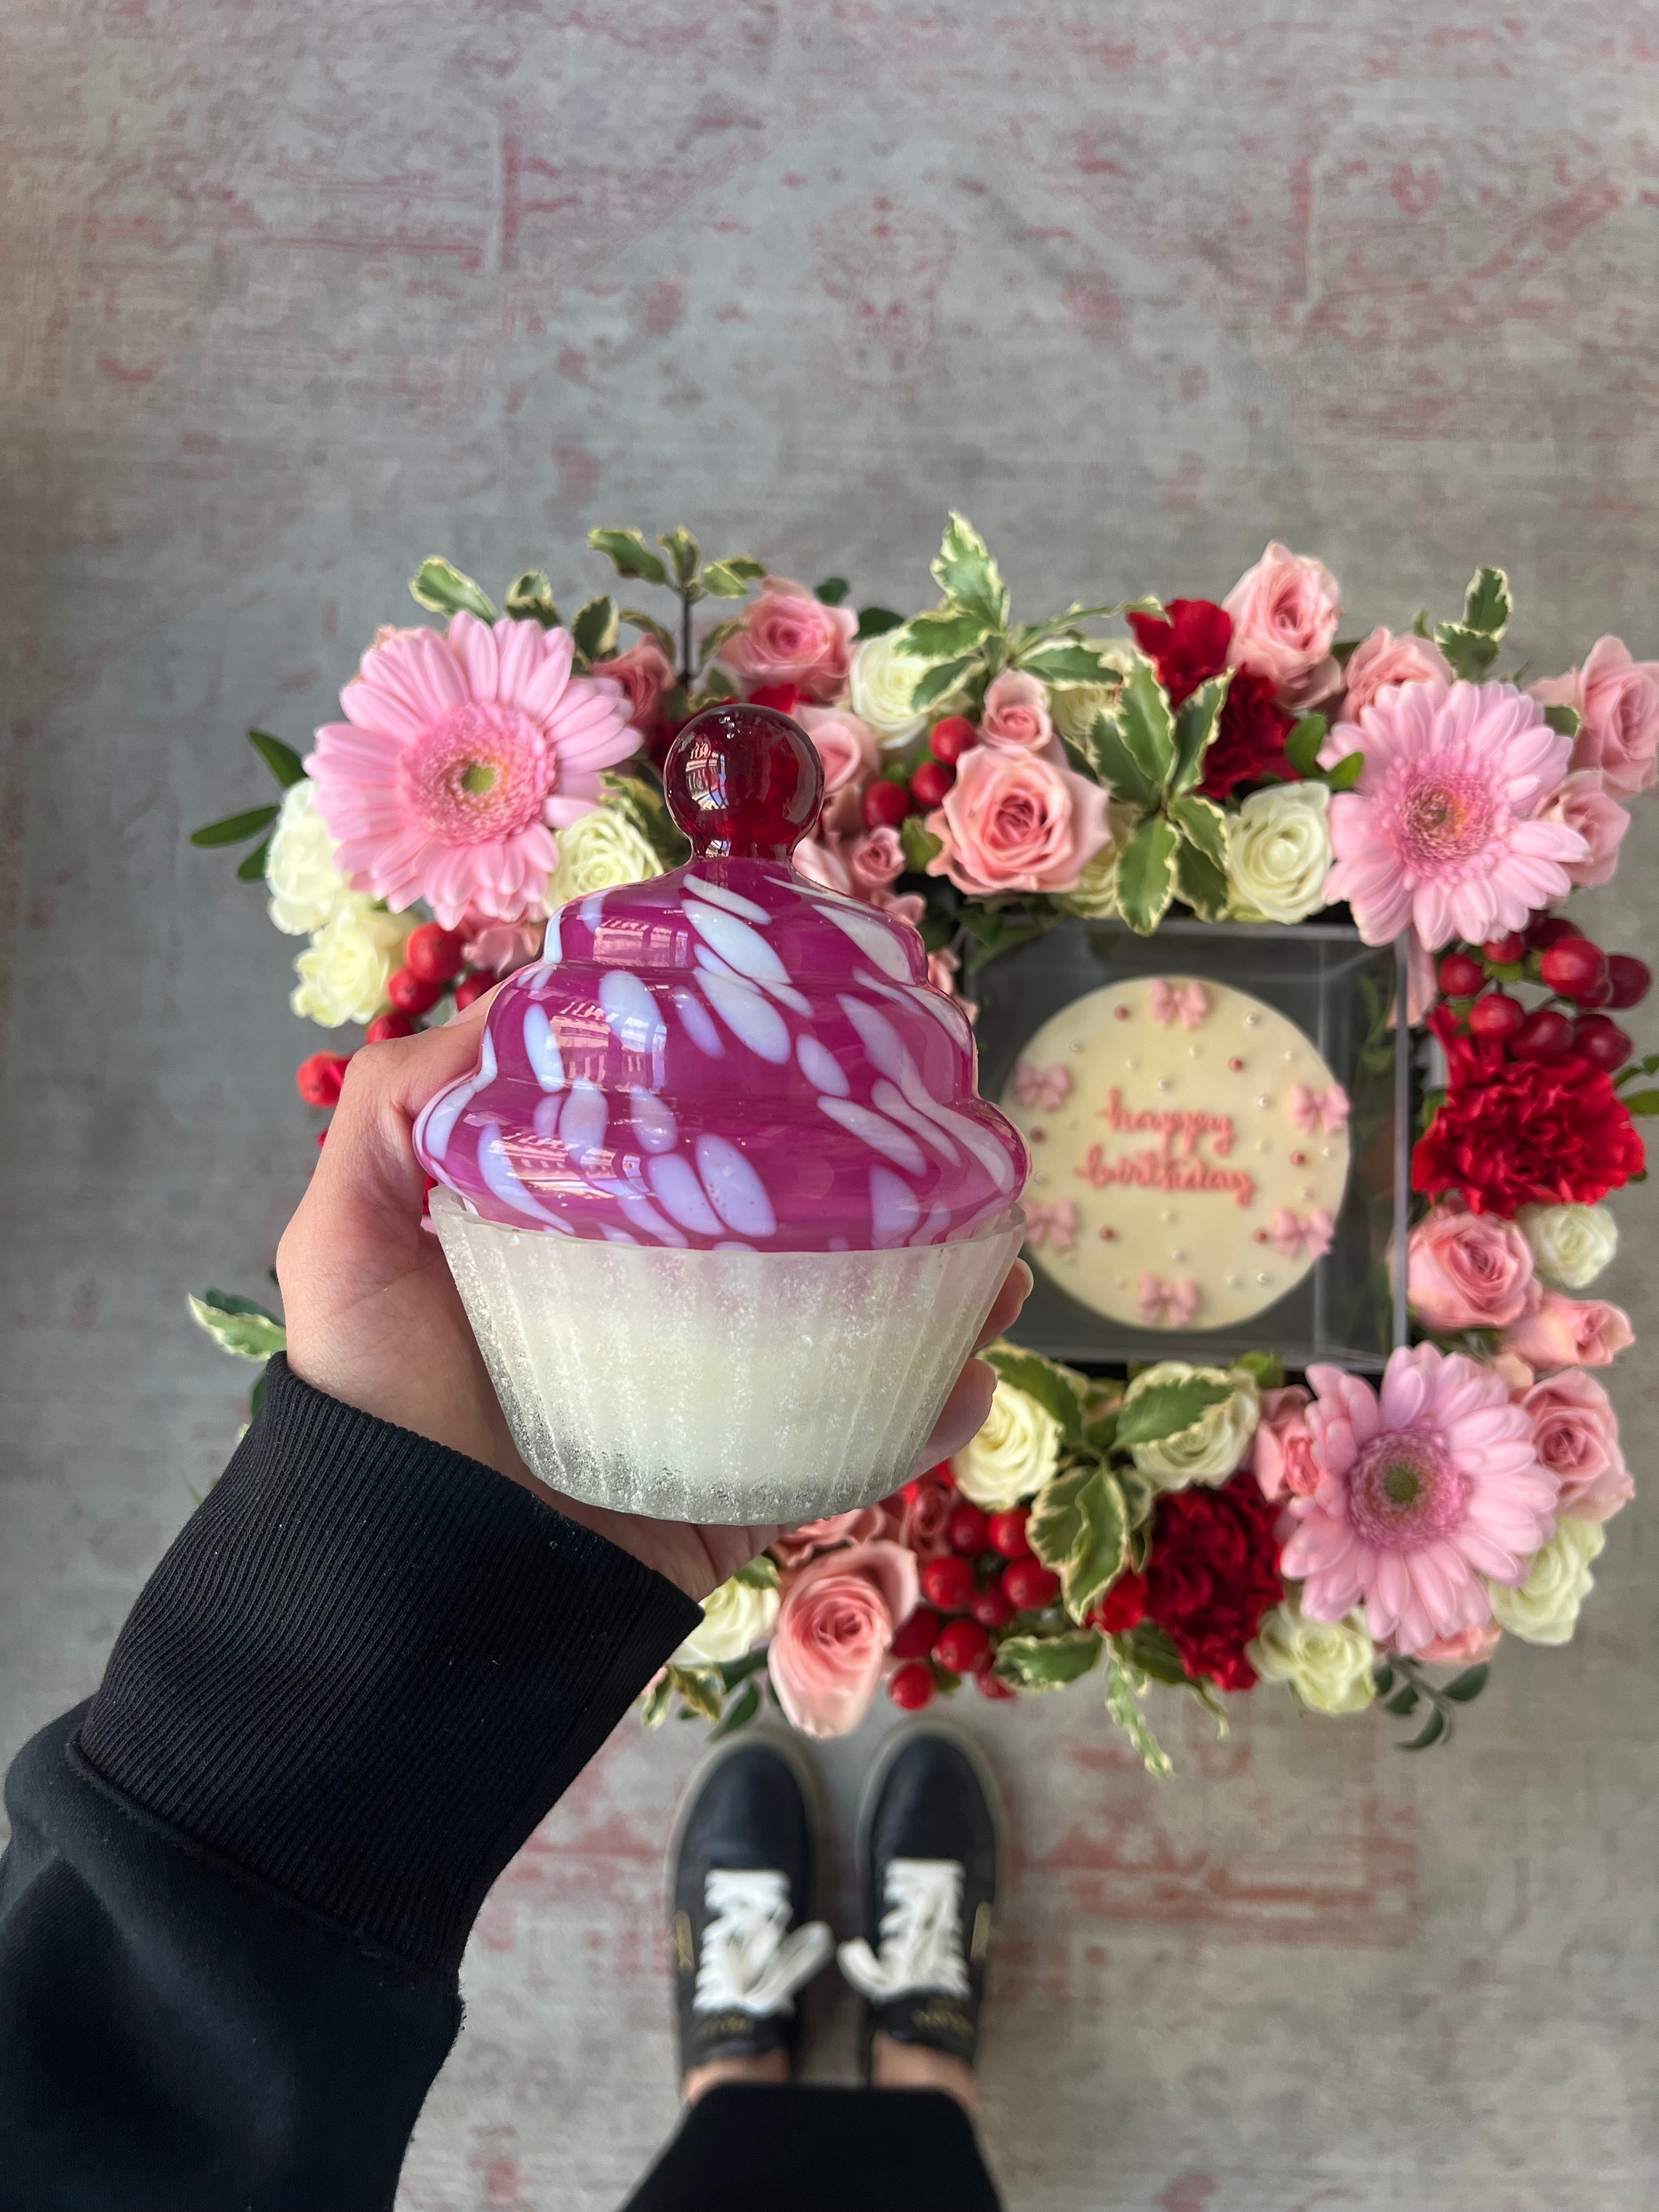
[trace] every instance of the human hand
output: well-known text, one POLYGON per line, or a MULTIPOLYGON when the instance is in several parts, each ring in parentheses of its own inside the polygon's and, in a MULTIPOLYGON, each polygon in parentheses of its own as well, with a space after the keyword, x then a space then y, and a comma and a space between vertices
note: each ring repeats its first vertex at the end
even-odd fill
MULTIPOLYGON (((276 1261, 287 1322, 289 1364, 298 1376, 341 1401, 475 1458, 597 1532, 700 1601, 781 1531, 774 1528, 699 1526, 659 1521, 590 1506, 555 1492, 532 1475, 516 1450, 436 1237, 421 1229, 426 1177, 412 1146, 413 1123, 427 1100, 474 1066, 486 998, 437 1030, 365 1047, 355 1054, 310 1188, 283 1237, 276 1261)), ((983 1363, 971 1358, 958 1378, 921 1455, 928 1467, 957 1449, 978 1431, 988 1412, 995 1377, 983 1363)), ((1015 1261, 977 1342, 991 1342, 1012 1323, 1031 1285, 1030 1269, 1015 1261)))

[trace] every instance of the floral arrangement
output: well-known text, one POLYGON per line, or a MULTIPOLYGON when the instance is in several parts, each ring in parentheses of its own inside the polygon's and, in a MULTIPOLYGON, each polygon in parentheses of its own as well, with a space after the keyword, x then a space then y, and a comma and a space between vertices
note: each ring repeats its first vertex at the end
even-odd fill
MULTIPOLYGON (((659 767, 677 728, 707 703, 738 696, 791 713, 823 757, 827 800, 797 865, 824 884, 913 923, 945 989, 1071 915, 1118 918, 1144 934, 1177 902, 1200 919, 1295 924, 1344 903, 1365 942, 1408 941, 1413 1021, 1433 1042, 1413 1161, 1407 1288, 1419 1341, 1395 1352, 1377 1386, 1329 1366, 1288 1380, 1271 1350, 1224 1370, 1170 1359, 1121 1376, 1085 1376, 1011 1344, 992 1347, 997 1393, 980 1436, 880 1505, 794 1530, 722 1588, 644 1701, 647 1723, 673 1711, 737 1728, 770 1695, 796 1728, 823 1736, 856 1727, 879 1689, 910 1710, 968 1681, 1000 1700, 1104 1672, 1106 1705, 1156 1771, 1168 1770, 1142 1705, 1150 1681, 1181 1686, 1222 1717, 1227 1697, 1274 1681, 1319 1714, 1382 1707, 1418 1724, 1403 1749, 1446 1741, 1504 1633, 1546 1645, 1570 1638, 1608 1521, 1633 1489, 1599 1369, 1632 1341, 1626 1316, 1583 1291, 1616 1248, 1606 1195, 1644 1172, 1634 1116, 1659 1109, 1619 1015, 1650 988, 1644 962, 1595 946, 1561 909, 1573 890, 1613 877, 1631 801, 1659 778, 1659 669, 1607 635, 1561 678, 1496 673, 1512 607, 1502 571, 1479 570, 1457 617, 1342 638, 1339 584, 1321 562, 1273 543, 1222 600, 1146 599, 1018 623, 984 541, 955 514, 933 563, 939 604, 913 615, 853 605, 842 579, 805 588, 739 556, 706 562, 690 534, 599 529, 589 541, 624 584, 664 593, 667 619, 602 592, 562 623, 544 574, 520 575, 500 607, 446 561, 427 560, 410 588, 445 626, 381 629, 306 761, 276 736, 249 732, 282 796, 195 833, 198 845, 255 844, 238 873, 266 883, 274 924, 300 938, 293 1010, 328 1030, 360 1024, 371 1042, 441 1018, 538 954, 545 915, 562 901, 663 872, 687 856, 662 803, 659 767)), ((251 1300, 210 1291, 191 1310, 228 1350, 262 1361, 283 1342, 281 1321, 251 1300)), ((317 1050, 297 1070, 301 1098, 324 1110, 337 1100, 348 1053, 317 1050)))

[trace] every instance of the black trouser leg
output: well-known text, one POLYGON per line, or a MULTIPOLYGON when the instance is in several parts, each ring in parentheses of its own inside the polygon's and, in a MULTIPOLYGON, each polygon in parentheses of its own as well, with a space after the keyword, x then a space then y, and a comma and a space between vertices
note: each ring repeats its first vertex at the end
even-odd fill
POLYGON ((625 2208, 625 2212, 1000 2212, 1000 2200, 980 2154, 970 2120, 957 2101, 939 2090, 894 2090, 791 2085, 729 2084, 711 2089, 685 2116, 678 2130, 625 2208))

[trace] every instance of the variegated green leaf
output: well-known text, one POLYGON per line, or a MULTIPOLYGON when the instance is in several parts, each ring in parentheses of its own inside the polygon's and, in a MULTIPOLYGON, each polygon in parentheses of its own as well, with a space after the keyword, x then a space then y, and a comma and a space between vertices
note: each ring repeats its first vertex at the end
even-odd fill
POLYGON ((1461 624, 1442 623, 1436 627, 1435 639, 1451 666, 1455 676, 1463 680, 1478 683, 1483 679, 1498 653, 1498 638, 1461 624))
POLYGON ((609 556, 620 576, 641 579, 653 584, 665 585, 670 579, 663 561, 646 545, 642 533, 636 530, 594 529, 588 533, 589 548, 609 556))
POLYGON ((919 815, 906 816, 900 825, 900 838, 907 867, 914 873, 926 873, 929 862, 943 850, 942 839, 926 830, 919 815))
POLYGON ((1180 1379, 1154 1383, 1129 1398, 1119 1413, 1115 1448, 1124 1449, 1167 1438, 1193 1426, 1210 1407, 1224 1402, 1232 1393, 1229 1385, 1209 1381, 1195 1374, 1180 1379))
POLYGON ((930 568, 945 594, 961 608, 982 617, 988 626, 1000 629, 1006 623, 1008 609, 1007 592, 996 565, 981 538, 965 517, 952 510, 941 547, 930 568))
POLYGON ((409 586, 412 595, 419 604, 431 611, 448 615, 465 611, 488 623, 495 621, 498 610, 477 583, 440 556, 430 556, 424 561, 409 586))
POLYGON ((505 612, 514 620, 535 619, 545 629, 557 625, 558 615, 549 578, 543 571, 526 571, 514 580, 506 594, 505 612))
POLYGON ((625 607, 621 610, 621 620, 654 639, 672 667, 678 667, 678 644, 672 634, 657 617, 642 611, 625 607))
POLYGON ((249 1300, 210 1289, 201 1297, 189 1296, 186 1304, 194 1320, 224 1351, 246 1358, 263 1362, 286 1347, 286 1328, 281 1321, 249 1300))
POLYGON ((1177 887, 1179 895, 1202 921, 1213 921, 1224 918, 1231 896, 1226 874, 1194 846, 1183 840, 1176 857, 1177 887))
POLYGON ((1172 1763, 1154 1738, 1146 1722, 1139 1700, 1133 1679, 1114 1654, 1108 1652, 1106 1663, 1105 1700, 1109 1713, 1141 1756, 1147 1772, 1165 1778, 1172 1773, 1172 1763))
POLYGON ((1032 1398, 1056 1419, 1066 1443, 1075 1443, 1081 1439, 1083 1423, 1082 1380, 1042 1355, 1005 1344, 989 1346, 981 1355, 1001 1380, 1032 1398))
POLYGON ((1172 800, 1169 811, 1185 839, 1218 869, 1224 872, 1227 858, 1227 820, 1222 808, 1212 800, 1192 794, 1172 800))
POLYGON ((1027 1525, 1027 1539, 1037 1558, 1061 1576, 1063 1601, 1073 1620, 1081 1622, 1122 1566, 1127 1534, 1127 1513, 1115 1477, 1103 1468, 1086 1466, 1068 1470, 1054 1479, 1036 1498, 1027 1525))
POLYGON ((1545 722, 1554 732, 1571 738, 1576 738, 1581 726, 1581 717, 1577 710, 1568 704, 1561 703, 1545 707, 1543 711, 1545 722))
POLYGON ((673 1687, 665 1674, 664 1678, 654 1684, 645 1694, 641 1702, 641 1719, 644 1727, 652 1730, 660 1727, 668 1712, 673 1695, 673 1687))
POLYGON ((1171 902, 1176 886, 1176 853, 1179 839, 1174 826, 1162 815, 1152 815, 1140 823, 1127 842, 1118 864, 1116 890, 1119 907, 1126 921, 1138 933, 1149 934, 1155 930, 1171 902))
POLYGON ((1462 626, 1496 640, 1501 638, 1512 615, 1512 596, 1506 572, 1498 568, 1483 567, 1477 570, 1468 586, 1462 626))
POLYGON ((1063 684, 1109 683, 1115 679, 1117 669, 1094 647, 1082 641, 1049 640, 1018 653, 1017 665, 1023 671, 1048 682, 1063 684))
POLYGON ((1115 797, 1139 807, 1150 809, 1158 804, 1160 790, 1142 769, 1125 744, 1116 715, 1103 710, 1096 715, 1091 732, 1088 750, 1096 774, 1115 797))
POLYGON ((682 526, 659 538, 658 543, 669 553, 677 580, 681 585, 690 584, 697 575, 701 559, 700 547, 696 538, 682 526))
POLYGON ((1174 716, 1176 763, 1170 787, 1176 795, 1190 791, 1201 781, 1205 758, 1216 733, 1231 676, 1228 672, 1207 680, 1183 702, 1174 716))
POLYGON ((1120 690, 1115 715, 1125 744, 1148 781, 1160 793, 1168 783, 1176 763, 1174 726, 1167 697, 1149 660, 1138 657, 1120 690))
POLYGON ((666 1670, 668 1681, 687 1707, 699 1717, 714 1723, 720 1718, 724 1703, 724 1690, 719 1674, 706 1669, 669 1665, 666 1670))
POLYGON ((588 600, 576 613, 571 626, 576 648, 588 664, 614 656, 618 642, 619 617, 615 600, 607 594, 588 600))
POLYGON ((727 599, 739 599, 744 595, 750 582, 758 580, 765 572, 763 563, 744 556, 731 556, 709 564, 703 568, 700 580, 705 590, 713 596, 727 599))
POLYGON ((984 638, 988 627, 981 613, 948 609, 915 616, 904 627, 896 648, 902 655, 934 663, 970 656, 984 638))
POLYGON ((911 694, 912 710, 920 711, 949 694, 974 664, 976 655, 969 654, 928 669, 919 679, 911 694))
POLYGON ((997 1677, 1018 1692, 1038 1692, 1060 1688, 1081 1678, 1098 1662, 1103 1640, 1095 1630, 1073 1629, 1049 1637, 1027 1636, 1009 1638, 999 1649, 994 1668, 997 1677))

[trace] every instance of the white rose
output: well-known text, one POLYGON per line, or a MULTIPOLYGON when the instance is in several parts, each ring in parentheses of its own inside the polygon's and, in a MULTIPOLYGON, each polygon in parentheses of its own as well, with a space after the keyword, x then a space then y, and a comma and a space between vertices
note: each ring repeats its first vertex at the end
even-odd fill
POLYGON ((274 925, 286 934, 307 935, 325 927, 350 895, 347 881, 335 863, 333 839, 316 805, 315 786, 303 779, 288 787, 266 854, 264 872, 270 896, 268 912, 274 925))
POLYGON ((1299 921, 1327 904, 1324 888, 1333 859, 1328 819, 1329 788, 1323 782, 1313 781, 1267 787, 1250 795, 1227 820, 1227 872, 1231 914, 1240 918, 1290 924, 1299 921))
POLYGON ((713 1666, 743 1657, 773 1633, 780 1606, 779 1589, 758 1588, 735 1577, 721 1584, 703 1602, 702 1622, 673 1653, 668 1663, 690 1668, 713 1666))
POLYGON ((1261 1680, 1289 1683, 1304 1703, 1319 1712, 1340 1716, 1362 1710, 1374 1700, 1374 1644, 1358 1613, 1335 1622, 1316 1621, 1303 1615, 1298 1594, 1293 1591, 1263 1619, 1245 1655, 1261 1680))
POLYGON ((1618 1227, 1613 1213, 1601 1205, 1563 1204, 1522 1208, 1516 1219, 1539 1272, 1567 1288, 1578 1289, 1589 1285, 1613 1258, 1618 1244, 1618 1227))
POLYGON ((368 1023, 386 1006, 387 979, 401 962, 402 948, 417 916, 386 913, 367 896, 349 892, 342 907, 316 933, 295 963, 300 980, 289 1001, 295 1014, 331 1029, 344 1023, 368 1023))
POLYGON ((1010 1509, 1029 1498, 1050 1480, 1056 1471, 1062 1433, 1057 1419, 1029 1395, 999 1378, 988 1419, 973 1440, 952 1457, 950 1465, 957 1487, 969 1500, 988 1512, 1010 1509))
POLYGON ((935 702, 926 712, 917 713, 910 704, 914 689, 929 665, 924 660, 896 652, 895 641, 903 632, 896 630, 866 639, 854 647, 850 670, 850 694, 852 710, 873 731, 884 750, 903 745, 922 730, 930 714, 942 712, 943 702, 935 702))
POLYGON ((663 863, 648 839, 617 809, 600 805, 557 832, 558 864, 548 884, 547 903, 550 907, 603 890, 647 880, 664 873, 663 863))
POLYGON ((1194 1367, 1181 1361, 1167 1361, 1147 1369, 1130 1382, 1124 1401, 1126 1408, 1155 1385, 1194 1379, 1226 1386, 1230 1395, 1208 1407, 1190 1426, 1164 1437, 1129 1447, 1134 1464, 1162 1490, 1182 1488, 1194 1481, 1217 1486, 1237 1470, 1250 1444, 1260 1419, 1259 1387, 1249 1370, 1194 1367))
POLYGON ((1589 1565, 1606 1543, 1605 1528, 1599 1523, 1565 1516, 1558 1519, 1555 1536, 1534 1556, 1526 1581, 1516 1589, 1489 1582, 1492 1614, 1503 1628, 1526 1641, 1540 1645, 1561 1645, 1571 1639, 1581 1605, 1594 1584, 1589 1565))

